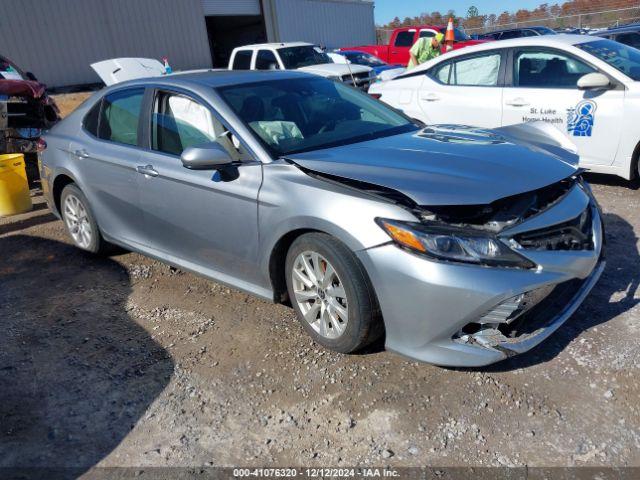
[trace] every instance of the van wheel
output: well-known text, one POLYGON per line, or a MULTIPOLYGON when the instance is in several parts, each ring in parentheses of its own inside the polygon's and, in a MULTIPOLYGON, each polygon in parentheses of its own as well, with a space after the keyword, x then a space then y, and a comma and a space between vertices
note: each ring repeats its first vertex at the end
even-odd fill
POLYGON ((310 233, 301 236, 294 241, 287 254, 285 267, 288 292, 294 309, 303 327, 316 342, 334 351, 345 353, 357 351, 379 338, 383 331, 383 324, 375 293, 363 267, 355 255, 343 244, 333 237, 320 233, 310 233))
POLYGON ((63 189, 60 202, 62 218, 66 228, 75 246, 83 250, 96 254, 104 254, 110 249, 111 245, 103 239, 88 202, 85 196, 79 188, 74 184, 69 184, 63 189))

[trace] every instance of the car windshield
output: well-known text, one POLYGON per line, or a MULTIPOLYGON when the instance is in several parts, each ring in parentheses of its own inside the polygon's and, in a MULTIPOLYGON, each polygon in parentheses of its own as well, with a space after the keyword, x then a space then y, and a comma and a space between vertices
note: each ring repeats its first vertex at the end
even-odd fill
POLYGON ((322 64, 333 63, 333 61, 327 54, 323 52, 317 47, 309 45, 309 46, 288 47, 279 49, 278 52, 286 69, 296 69, 308 66, 322 64))
POLYGON ((223 99, 243 122, 249 127, 274 156, 280 156, 360 142, 417 130, 417 126, 406 117, 363 93, 337 82, 319 77, 275 80, 221 87, 217 90, 223 99))
POLYGON ((575 46, 609 64, 635 81, 640 81, 640 50, 628 46, 608 39, 599 40, 577 44, 575 46))
POLYGON ((387 65, 383 61, 373 55, 367 53, 361 52, 344 52, 344 56, 352 63, 359 65, 363 65, 371 67, 375 67, 387 65))

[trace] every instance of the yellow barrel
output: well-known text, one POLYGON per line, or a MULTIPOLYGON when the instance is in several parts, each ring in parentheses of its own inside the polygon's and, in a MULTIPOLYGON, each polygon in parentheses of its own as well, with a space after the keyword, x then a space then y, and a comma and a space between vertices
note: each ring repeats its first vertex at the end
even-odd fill
POLYGON ((25 164, 24 157, 22 154, 2 154, 0 157, 0 216, 7 216, 26 212, 32 210, 32 204, 30 196, 25 164))

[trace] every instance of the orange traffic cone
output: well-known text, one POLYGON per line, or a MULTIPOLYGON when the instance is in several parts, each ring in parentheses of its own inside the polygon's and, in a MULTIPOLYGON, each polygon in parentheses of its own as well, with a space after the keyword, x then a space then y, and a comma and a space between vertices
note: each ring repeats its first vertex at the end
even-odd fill
POLYGON ((455 36, 453 22, 453 20, 450 16, 448 23, 445 36, 445 45, 446 51, 450 51, 453 49, 453 45, 455 41, 455 36))

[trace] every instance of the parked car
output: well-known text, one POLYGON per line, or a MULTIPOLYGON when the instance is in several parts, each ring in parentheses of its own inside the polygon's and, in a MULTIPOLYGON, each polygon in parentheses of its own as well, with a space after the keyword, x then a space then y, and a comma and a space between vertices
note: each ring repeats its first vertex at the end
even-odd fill
POLYGON ((406 67, 398 64, 394 65, 387 64, 370 53, 355 51, 347 51, 331 52, 327 53, 334 63, 341 64, 349 64, 364 65, 370 67, 375 74, 378 81, 387 81, 405 72, 406 67))
POLYGON ((231 56, 229 66, 229 70, 298 70, 314 74, 366 90, 376 79, 375 72, 369 66, 337 64, 319 47, 308 43, 297 42, 293 43, 276 43, 249 45, 234 49, 231 56))
MULTIPOLYGON (((375 45, 348 47, 342 48, 339 51, 346 51, 355 50, 369 53, 379 58, 383 61, 390 64, 400 64, 406 66, 410 58, 409 50, 419 38, 431 38, 437 34, 446 32, 446 26, 439 26, 424 25, 420 26, 404 27, 393 30, 391 36, 389 45, 375 45)), ((454 49, 458 49, 469 46, 480 44, 488 40, 473 40, 462 28, 458 27, 454 29, 455 37, 454 49)))
POLYGON ((36 152, 40 146, 40 136, 43 129, 49 128, 60 119, 58 108, 52 98, 47 95, 44 85, 38 82, 34 74, 30 72, 25 72, 7 58, 0 56, 0 153, 29 153, 36 152))
POLYGON ((344 84, 300 72, 228 71, 172 75, 116 84, 97 93, 48 133, 41 163, 43 192, 53 212, 62 218, 73 242, 80 249, 100 254, 111 242, 276 302, 291 303, 307 333, 322 346, 341 352, 353 352, 386 333, 386 347, 414 359, 446 365, 485 365, 528 350, 554 332, 582 302, 603 271, 601 219, 595 199, 579 174, 575 156, 532 125, 489 131, 452 127, 422 129, 399 112, 344 84))
POLYGON ((479 39, 490 40, 502 40, 526 37, 548 35, 557 35, 557 32, 547 27, 541 26, 532 26, 532 27, 508 29, 489 32, 478 36, 479 39))
POLYGON ((617 27, 613 27, 605 30, 601 30, 591 34, 592 35, 616 41, 635 48, 640 49, 640 23, 631 24, 617 27))
POLYGON ((389 82, 372 86, 370 92, 410 116, 427 124, 456 123, 491 128, 533 121, 543 121, 552 124, 576 147, 580 157, 580 165, 595 172, 611 174, 630 179, 639 175, 640 139, 640 124, 636 120, 640 115, 640 51, 617 42, 592 36, 550 35, 502 41, 468 48, 431 61, 389 82))

